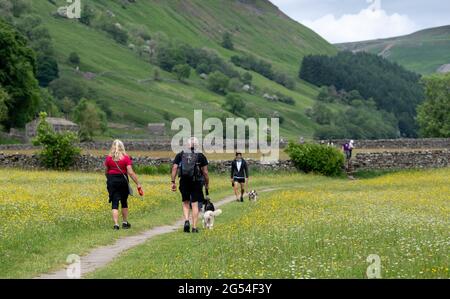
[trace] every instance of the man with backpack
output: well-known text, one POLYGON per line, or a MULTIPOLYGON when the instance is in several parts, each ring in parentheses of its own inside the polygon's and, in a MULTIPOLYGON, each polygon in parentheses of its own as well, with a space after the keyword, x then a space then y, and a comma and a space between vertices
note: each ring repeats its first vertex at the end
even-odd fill
POLYGON ((248 184, 249 174, 247 162, 243 158, 241 153, 237 151, 235 160, 232 161, 231 168, 231 180, 234 190, 237 201, 243 202, 243 197, 245 192, 246 186, 244 186, 248 184), (241 186, 240 195, 239 197, 238 183, 241 186))
POLYGON ((192 207, 192 233, 198 233, 197 225, 199 213, 199 209, 198 202, 203 200, 203 184, 208 191, 209 186, 208 165, 208 159, 201 153, 194 152, 198 143, 197 139, 193 137, 188 140, 188 150, 177 154, 173 162, 171 177, 172 181, 172 191, 177 191, 176 179, 177 173, 179 177, 179 191, 181 192, 183 205, 183 213, 185 221, 184 226, 184 232, 189 233, 190 231, 189 212, 192 207))

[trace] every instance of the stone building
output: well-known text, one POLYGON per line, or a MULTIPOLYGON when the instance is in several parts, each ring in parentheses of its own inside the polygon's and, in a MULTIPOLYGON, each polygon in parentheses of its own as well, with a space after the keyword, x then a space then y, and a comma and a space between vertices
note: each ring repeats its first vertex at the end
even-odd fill
MULTIPOLYGON (((79 129, 78 125, 66 119, 62 118, 57 118, 49 117, 45 119, 47 120, 47 122, 52 126, 56 133, 57 132, 65 132, 70 131, 76 133, 78 133, 79 129)), ((26 124, 25 131, 26 139, 29 141, 36 136, 37 128, 38 125, 40 120, 36 119, 26 124)))

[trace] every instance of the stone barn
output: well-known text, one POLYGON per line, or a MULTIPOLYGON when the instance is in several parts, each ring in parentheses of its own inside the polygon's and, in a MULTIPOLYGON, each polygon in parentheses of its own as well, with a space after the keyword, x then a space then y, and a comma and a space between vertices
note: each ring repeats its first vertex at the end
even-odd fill
MULTIPOLYGON (((70 131, 71 132, 78 133, 79 129, 78 125, 66 119, 62 118, 58 118, 48 117, 47 119, 46 117, 47 122, 52 126, 56 133, 57 132, 66 132, 70 131)), ((40 120, 36 119, 26 124, 25 132, 27 140, 29 141, 36 136, 37 128, 38 125, 40 120)))

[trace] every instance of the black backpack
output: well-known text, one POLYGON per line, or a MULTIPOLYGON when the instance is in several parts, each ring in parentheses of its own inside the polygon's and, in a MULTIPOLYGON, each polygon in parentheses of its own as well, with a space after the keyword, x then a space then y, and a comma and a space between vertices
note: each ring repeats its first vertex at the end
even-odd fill
POLYGON ((207 211, 215 211, 215 209, 214 205, 209 198, 206 198, 205 201, 204 205, 204 209, 205 213, 207 211))
POLYGON ((191 179, 195 181, 195 180, 199 179, 199 172, 200 174, 198 163, 198 153, 192 152, 187 153, 183 152, 182 151, 182 155, 180 171, 179 175, 182 177, 191 179))

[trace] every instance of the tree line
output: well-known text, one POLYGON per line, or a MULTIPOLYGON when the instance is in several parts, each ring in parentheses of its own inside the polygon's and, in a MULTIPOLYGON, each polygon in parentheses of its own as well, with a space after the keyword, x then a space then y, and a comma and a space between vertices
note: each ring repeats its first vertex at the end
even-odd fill
POLYGON ((337 91, 334 86, 322 87, 318 95, 316 104, 311 108, 306 110, 306 115, 321 126, 315 131, 314 136, 317 139, 342 139, 346 138, 361 139, 378 139, 395 138, 399 137, 398 123, 394 115, 383 110, 378 109, 373 99, 364 99, 359 92, 355 90, 348 92, 344 90, 337 91), (337 104, 338 110, 334 111, 329 108, 329 104, 337 104))
POLYGON ((402 137, 418 137, 418 126, 415 119, 417 106, 424 101, 424 93, 420 82, 421 76, 406 70, 402 67, 379 56, 367 53, 353 53, 346 51, 334 56, 312 55, 308 56, 303 59, 299 75, 300 78, 317 86, 334 86, 338 90, 357 90, 364 99, 373 99, 378 109, 393 114, 398 122, 398 127, 402 137))

